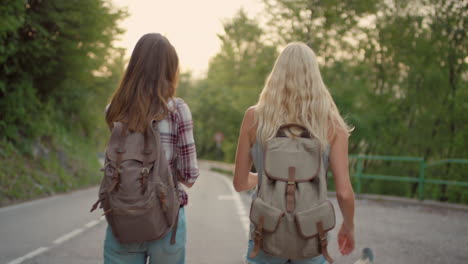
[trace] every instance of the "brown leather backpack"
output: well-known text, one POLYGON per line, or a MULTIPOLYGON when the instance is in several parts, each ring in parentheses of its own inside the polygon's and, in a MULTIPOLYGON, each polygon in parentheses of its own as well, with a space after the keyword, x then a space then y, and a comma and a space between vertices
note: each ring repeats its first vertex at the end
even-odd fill
POLYGON ((327 251, 327 232, 335 227, 335 217, 333 205, 327 198, 327 186, 326 169, 323 164, 323 150, 320 143, 305 127, 295 124, 287 124, 280 127, 276 136, 265 143, 263 154, 263 174, 259 181, 259 186, 256 197, 252 202, 250 214, 250 219, 255 228, 253 233, 254 247, 249 257, 255 257, 261 249, 271 255, 291 259, 304 259, 314 257, 322 254, 329 263, 333 262, 327 251), (295 128, 304 131, 298 136, 287 136, 286 129, 293 135, 290 128, 295 128))
POLYGON ((180 204, 176 185, 177 183, 168 165, 160 140, 160 136, 156 121, 152 120, 145 133, 131 132, 120 122, 115 122, 107 148, 105 162, 103 170, 104 174, 99 191, 99 199, 92 207, 91 212, 95 210, 100 202, 107 220, 115 236, 120 243, 130 243, 141 242, 159 239, 165 235, 174 227, 171 243, 175 243, 175 236, 177 225, 177 221, 180 204))

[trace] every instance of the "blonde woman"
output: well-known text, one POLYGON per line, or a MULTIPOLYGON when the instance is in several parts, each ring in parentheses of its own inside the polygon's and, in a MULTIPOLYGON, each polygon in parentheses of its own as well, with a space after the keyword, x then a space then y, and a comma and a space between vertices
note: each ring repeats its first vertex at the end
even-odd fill
MULTIPOLYGON (((263 164, 263 146, 266 141, 274 137, 280 126, 291 123, 300 124, 309 130, 320 142, 324 150, 324 165, 326 169, 329 163, 333 175, 338 202, 344 220, 340 227, 338 235, 338 243, 341 254, 346 255, 351 253, 354 248, 354 193, 350 181, 348 167, 348 139, 351 129, 342 118, 329 92, 324 84, 320 73, 316 56, 312 50, 305 43, 296 42, 288 45, 278 57, 262 91, 258 103, 246 111, 240 131, 236 157, 234 177, 234 187, 238 192, 252 189, 256 187, 262 174, 263 164), (258 173, 249 172, 253 162, 258 173)), ((248 263, 264 263, 272 264, 281 263, 312 264, 326 263, 325 257, 321 255, 309 259, 291 260, 269 255, 262 251, 253 258, 250 253, 253 249, 253 241, 249 240, 248 251, 246 259, 248 263)))

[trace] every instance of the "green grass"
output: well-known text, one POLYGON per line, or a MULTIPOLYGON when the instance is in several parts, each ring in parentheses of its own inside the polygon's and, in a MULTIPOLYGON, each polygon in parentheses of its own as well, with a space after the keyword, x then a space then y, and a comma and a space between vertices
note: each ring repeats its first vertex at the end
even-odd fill
POLYGON ((82 137, 61 132, 52 139, 43 140, 39 143, 47 150, 47 155, 33 155, 33 151, 34 147, 29 147, 28 150, 20 150, 11 143, 4 140, 0 142, 0 206, 5 206, 23 201, 69 191, 97 184, 99 183, 101 176, 99 169, 100 165, 97 156, 98 151, 94 145, 82 137))
POLYGON ((210 167, 210 170, 216 172, 229 176, 229 177, 233 177, 233 172, 232 170, 228 170, 216 167, 210 167))

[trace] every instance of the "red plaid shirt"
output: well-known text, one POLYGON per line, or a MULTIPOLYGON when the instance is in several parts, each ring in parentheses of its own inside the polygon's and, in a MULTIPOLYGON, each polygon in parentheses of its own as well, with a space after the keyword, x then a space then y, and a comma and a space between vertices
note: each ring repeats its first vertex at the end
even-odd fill
MULTIPOLYGON (((187 104, 181 98, 176 98, 169 101, 168 106, 172 110, 166 118, 158 123, 158 127, 160 132, 162 144, 169 164, 173 171, 177 172, 180 181, 190 184, 194 183, 199 175, 199 171, 197 163, 196 151, 193 133, 193 124, 191 112, 187 104)), ((188 202, 188 196, 179 182, 179 196, 181 205, 186 205, 188 202)))

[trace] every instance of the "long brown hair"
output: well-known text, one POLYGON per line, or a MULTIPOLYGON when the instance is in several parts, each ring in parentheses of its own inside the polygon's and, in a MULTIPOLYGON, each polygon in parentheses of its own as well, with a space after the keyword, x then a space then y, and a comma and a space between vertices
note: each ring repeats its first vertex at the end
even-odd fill
POLYGON ((111 98, 109 107, 106 114, 106 121, 109 127, 113 128, 113 122, 124 122, 129 130, 134 131, 144 132, 148 123, 151 119, 161 120, 169 113, 168 102, 174 95, 178 80, 179 60, 175 49, 165 37, 157 33, 149 33, 141 37, 137 43, 132 53, 130 60, 119 87, 111 98))

